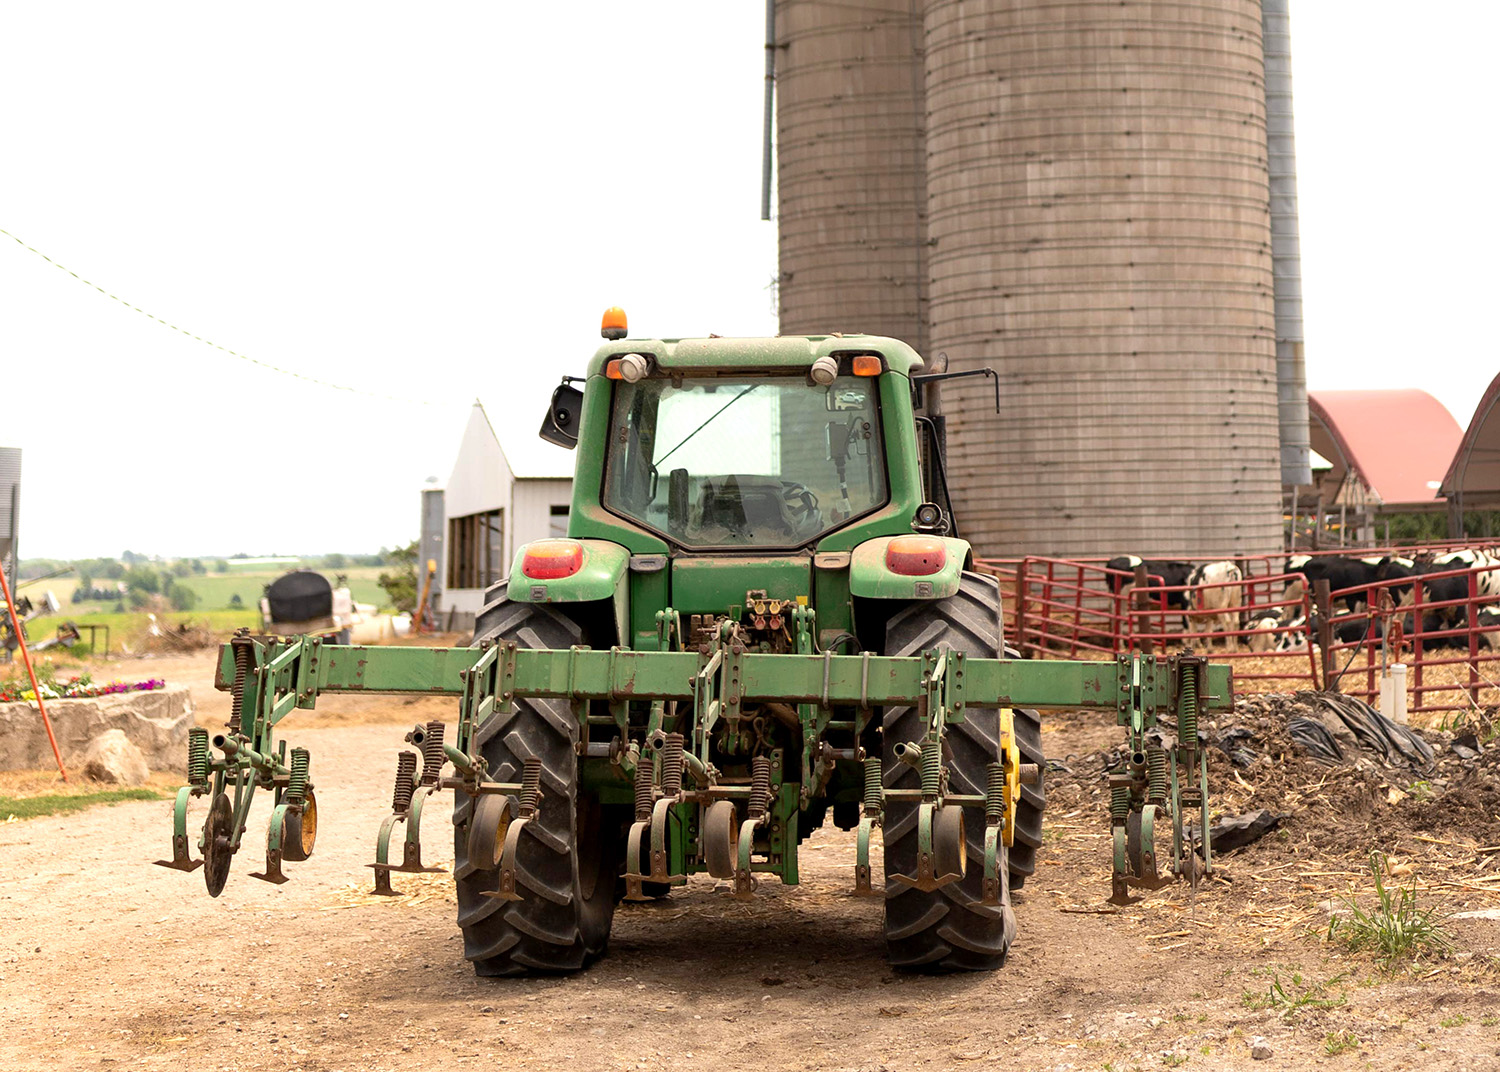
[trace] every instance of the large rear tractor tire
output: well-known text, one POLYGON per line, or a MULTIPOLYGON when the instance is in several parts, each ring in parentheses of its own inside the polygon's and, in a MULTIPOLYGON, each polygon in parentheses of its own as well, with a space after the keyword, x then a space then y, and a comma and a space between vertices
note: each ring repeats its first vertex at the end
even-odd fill
MULTIPOLYGON (((499 887, 499 869, 488 869, 490 861, 468 860, 468 821, 474 801, 459 789, 455 805, 455 874, 459 923, 464 937, 464 952, 480 977, 578 971, 604 952, 612 922, 619 839, 611 837, 599 801, 579 790, 576 746, 580 730, 567 700, 516 698, 511 711, 495 713, 476 730, 476 746, 488 763, 489 776, 498 781, 519 782, 524 759, 535 755, 542 760, 542 797, 537 816, 522 830, 517 850, 516 889, 522 900, 509 902, 482 895, 499 887)), ((582 641, 580 628, 572 621, 547 605, 507 602, 502 595, 481 612, 475 640, 511 639, 526 648, 565 649, 582 641)))
MULTIPOLYGON (((893 800, 886 805, 883 834, 886 878, 885 931, 889 961, 898 968, 930 971, 993 970, 1003 966, 1016 927, 1009 907, 982 906, 984 825, 972 820, 966 824, 966 877, 929 893, 898 883, 893 875, 917 873, 917 803, 893 800)), ((964 572, 958 594, 946 599, 909 605, 887 622, 884 655, 913 656, 938 647, 982 658, 1004 658, 1000 596, 996 580, 988 576, 964 572)), ((987 765, 1000 759, 999 710, 966 706, 964 722, 947 728, 949 791, 966 794, 984 793, 987 765)), ((915 706, 885 708, 883 723, 883 778, 886 789, 920 789, 919 774, 893 754, 896 743, 920 741, 926 727, 915 706)), ((1017 831, 1009 856, 1010 887, 1019 887, 1034 869, 1036 848, 1040 845, 1044 787, 1025 786, 1017 808, 1017 831)), ((1017 710, 1012 715, 1023 762, 1042 764, 1039 716, 1033 711, 1017 710)))

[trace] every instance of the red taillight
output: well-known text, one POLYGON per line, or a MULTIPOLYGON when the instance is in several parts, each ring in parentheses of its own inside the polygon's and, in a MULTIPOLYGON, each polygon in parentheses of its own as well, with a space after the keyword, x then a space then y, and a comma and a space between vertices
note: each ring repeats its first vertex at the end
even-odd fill
POLYGON ((522 571, 528 578, 540 580, 564 578, 577 573, 582 568, 584 551, 581 544, 572 540, 542 540, 528 546, 522 562, 522 571))
POLYGON ((910 576, 924 576, 936 573, 943 569, 946 563, 946 546, 940 538, 927 536, 900 536, 891 540, 887 547, 886 566, 893 573, 910 576))

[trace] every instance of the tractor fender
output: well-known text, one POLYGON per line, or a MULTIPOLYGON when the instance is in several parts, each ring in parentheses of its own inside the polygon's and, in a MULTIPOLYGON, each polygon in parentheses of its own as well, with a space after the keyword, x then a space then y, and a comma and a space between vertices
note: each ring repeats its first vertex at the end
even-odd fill
POLYGON ((561 542, 557 540, 535 541, 517 548, 509 576, 507 595, 511 601, 541 603, 586 602, 611 599, 624 584, 631 552, 619 544, 599 539, 571 539, 566 542, 581 545, 583 552, 581 569, 567 577, 535 578, 527 576, 523 569, 528 549, 535 544, 561 542))
MULTIPOLYGON (((549 603, 555 604, 605 602, 612 604, 617 637, 627 636, 629 589, 627 575, 631 552, 623 546, 607 540, 568 538, 568 542, 579 544, 583 548, 582 565, 577 572, 565 577, 531 578, 524 571, 527 550, 534 544, 526 544, 517 549, 506 585, 506 596, 511 602, 549 603)), ((533 541, 539 543, 556 541, 533 541)))
POLYGON ((856 546, 851 555, 849 582, 851 595, 856 597, 886 599, 940 599, 955 595, 959 590, 962 571, 972 558, 971 546, 967 541, 949 537, 940 538, 946 550, 946 560, 937 572, 922 576, 912 576, 895 573, 887 566, 887 554, 891 541, 904 538, 899 536, 886 536, 868 540, 856 546))

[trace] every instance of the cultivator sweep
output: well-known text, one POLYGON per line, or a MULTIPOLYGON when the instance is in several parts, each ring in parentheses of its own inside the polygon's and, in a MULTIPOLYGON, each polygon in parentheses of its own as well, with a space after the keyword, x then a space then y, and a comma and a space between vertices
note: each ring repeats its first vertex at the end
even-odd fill
POLYGON ((870 837, 893 801, 916 804, 918 849, 915 872, 889 876, 896 884, 931 892, 965 877, 967 822, 983 826, 983 905, 1008 905, 1006 851, 1013 843, 1020 786, 1039 782, 1044 772, 1019 758, 1011 708, 1114 709, 1129 735, 1125 768, 1110 775, 1114 902, 1124 902, 1130 887, 1157 888, 1177 876, 1193 880, 1212 863, 1206 836, 1197 853, 1183 831, 1187 809, 1207 810, 1206 764, 1197 734, 1198 713, 1230 707, 1229 671, 1196 657, 1121 656, 1114 662, 1036 662, 972 658, 944 649, 909 658, 747 652, 727 625, 705 651, 529 650, 509 641, 454 648, 369 648, 326 644, 317 638, 237 637, 223 649, 218 682, 233 693, 230 725, 219 735, 191 731, 188 784, 176 795, 172 859, 160 864, 188 872, 203 865, 209 894, 222 892, 256 790, 274 794, 261 880, 284 883, 283 862, 307 860, 316 837, 316 806, 306 750, 275 743, 275 726, 296 708, 313 708, 322 693, 452 694, 460 699, 452 744, 441 721, 418 726, 405 736, 418 750, 398 754, 392 808, 376 838, 373 893, 392 895, 391 874, 441 871, 422 863, 420 826, 425 802, 435 793, 453 788, 475 803, 458 829, 471 865, 497 874, 493 898, 516 901, 519 838, 547 793, 539 758, 525 759, 518 780, 498 777, 475 748, 476 729, 519 696, 566 698, 577 717, 576 752, 603 800, 633 807, 624 868, 625 900, 647 900, 646 885, 677 886, 699 871, 731 882, 734 897, 752 897, 759 873, 797 882, 797 815, 842 763, 859 765, 862 787, 854 892, 871 895, 870 837), (886 788, 880 757, 828 745, 823 734, 847 721, 857 738, 878 708, 916 704, 926 729, 918 739, 893 743, 894 755, 920 773, 919 789, 886 788), (748 776, 724 776, 709 745, 716 738, 734 740, 748 707, 787 706, 804 739, 800 769, 788 769, 781 749, 749 758, 748 776), (983 793, 958 793, 948 780, 945 736, 970 707, 1000 707, 1000 761, 988 765, 983 793), (197 795, 211 799, 196 860, 190 856, 186 808, 197 795), (1170 878, 1159 873, 1153 834, 1164 818, 1171 823, 1170 878), (400 863, 393 862, 390 843, 399 825, 403 842, 400 863))

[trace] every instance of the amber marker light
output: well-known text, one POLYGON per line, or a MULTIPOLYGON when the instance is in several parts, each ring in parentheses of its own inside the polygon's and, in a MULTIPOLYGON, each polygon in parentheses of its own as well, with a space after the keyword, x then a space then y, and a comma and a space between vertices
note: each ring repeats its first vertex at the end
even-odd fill
POLYGON ((851 371, 854 376, 861 377, 871 377, 878 376, 884 371, 882 359, 878 356, 872 355, 855 355, 852 360, 851 371))
POLYGON ((942 540, 932 536, 913 535, 894 537, 887 546, 886 565, 891 572, 907 576, 925 576, 937 573, 945 567, 947 554, 946 546, 942 540))
POLYGON ((604 339, 614 340, 625 338, 628 326, 626 314, 622 307, 615 306, 607 309, 603 315, 601 323, 601 334, 604 339))
POLYGON ((572 576, 582 569, 584 553, 581 543, 574 540, 559 540, 540 540, 527 547, 522 564, 522 572, 529 578, 538 580, 557 579, 572 576))

